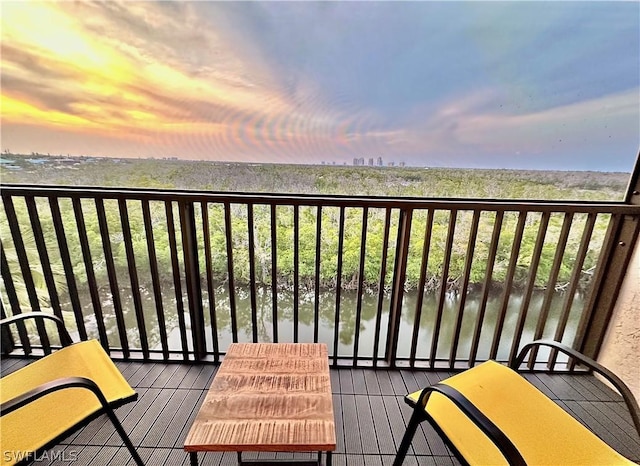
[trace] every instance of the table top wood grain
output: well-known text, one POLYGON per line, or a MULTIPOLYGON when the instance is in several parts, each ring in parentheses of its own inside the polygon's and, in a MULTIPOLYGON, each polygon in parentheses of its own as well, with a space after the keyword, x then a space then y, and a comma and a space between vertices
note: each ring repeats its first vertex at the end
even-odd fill
POLYGON ((230 347, 215 377, 185 441, 184 448, 187 452, 208 451, 334 451, 336 446, 336 440, 327 348, 325 344, 283 343, 233 343, 230 347))

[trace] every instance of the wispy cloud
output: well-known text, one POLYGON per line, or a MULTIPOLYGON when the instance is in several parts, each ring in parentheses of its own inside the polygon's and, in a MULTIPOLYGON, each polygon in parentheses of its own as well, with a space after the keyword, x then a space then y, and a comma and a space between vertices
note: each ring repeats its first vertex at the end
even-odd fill
POLYGON ((634 147, 640 147, 640 87, 628 91, 538 111, 514 113, 501 109, 499 91, 492 92, 488 91, 473 93, 445 103, 434 111, 424 120, 405 121, 400 129, 379 134, 386 146, 393 150, 403 151, 416 164, 427 165, 431 162, 440 165, 515 167, 534 167, 538 157, 561 153, 569 163, 561 168, 567 168, 571 163, 578 168, 587 168, 594 163, 593 157, 605 161, 604 153, 615 159, 634 147), (487 158, 490 153, 489 164, 487 158))
POLYGON ((623 5, 597 5, 579 9, 571 5, 553 3, 540 10, 531 5, 431 3, 248 3, 111 1, 107 2, 3 2, 2 9, 2 73, 1 107, 3 146, 28 150, 73 152, 73 140, 84 153, 93 137, 97 148, 91 152, 109 155, 175 155, 198 158, 302 162, 325 160, 350 161, 353 156, 382 156, 419 164, 504 164, 507 156, 545 152, 570 156, 603 144, 620 152, 636 152, 638 143, 639 98, 637 74, 640 46, 619 47, 640 30, 640 19, 628 19, 623 5), (616 32, 598 21, 616 21, 616 32), (41 137, 24 137, 26 126, 41 137))
POLYGON ((224 157, 265 153, 291 155, 298 153, 331 153, 340 143, 336 138, 343 116, 317 99, 317 95, 301 82, 294 92, 278 84, 280 80, 236 53, 237 48, 199 18, 193 4, 137 3, 108 3, 15 4, 3 10, 3 107, 2 118, 5 123, 42 125, 145 141, 190 140, 201 137, 224 157), (74 18, 88 18, 80 23, 74 18))

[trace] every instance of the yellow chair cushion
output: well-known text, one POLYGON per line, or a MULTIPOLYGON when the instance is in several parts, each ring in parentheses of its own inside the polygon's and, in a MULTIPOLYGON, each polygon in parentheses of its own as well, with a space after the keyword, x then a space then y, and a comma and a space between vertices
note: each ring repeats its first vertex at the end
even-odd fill
MULTIPOLYGON (((34 452, 101 409, 101 404, 93 392, 82 388, 68 388, 47 395, 7 415, 0 417, 0 448, 3 452, 0 459, 2 465, 15 463, 19 456, 34 452)), ((96 340, 90 340, 71 345, 35 361, 29 365, 0 379, 0 401, 4 403, 44 383, 66 377, 84 377, 92 380, 99 386, 109 403, 124 401, 137 395, 96 340)))
MULTIPOLYGON (((516 372, 494 361, 489 361, 447 379, 442 382, 458 390, 497 426, 511 440, 529 465, 599 465, 634 464, 615 451, 516 372)), ((470 465, 504 465, 508 464, 498 449, 452 402, 439 393, 432 393, 428 401, 426 410, 470 465)), ((421 390, 406 396, 412 406, 418 401, 421 390)))

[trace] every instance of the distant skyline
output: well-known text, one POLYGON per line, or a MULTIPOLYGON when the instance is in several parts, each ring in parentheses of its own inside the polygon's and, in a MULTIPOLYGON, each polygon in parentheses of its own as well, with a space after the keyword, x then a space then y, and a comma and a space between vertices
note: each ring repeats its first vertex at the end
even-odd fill
POLYGON ((2 21, 0 116, 1 150, 117 157, 175 157, 196 160, 351 165, 354 158, 377 158, 413 166, 619 171, 630 172, 640 147, 640 4, 636 2, 359 2, 15 2, 0 2, 2 21))

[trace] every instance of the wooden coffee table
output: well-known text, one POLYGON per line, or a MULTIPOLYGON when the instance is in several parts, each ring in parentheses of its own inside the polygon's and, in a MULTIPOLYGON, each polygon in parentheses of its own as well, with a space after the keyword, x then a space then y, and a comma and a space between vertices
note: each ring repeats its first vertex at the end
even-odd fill
MULTIPOLYGON (((260 461, 243 461, 240 453, 246 451, 281 452, 318 452, 318 461, 295 462, 301 465, 320 464, 322 452, 326 452, 326 464, 331 465, 331 452, 336 448, 336 439, 327 348, 325 344, 308 344, 278 343, 274 344, 234 343, 230 347, 215 377, 185 441, 184 448, 190 455, 192 465, 197 465, 197 452, 218 451, 237 451, 239 464, 258 464, 260 461)), ((279 463, 291 465, 291 461, 279 463)), ((279 464, 269 460, 268 464, 279 464)))

